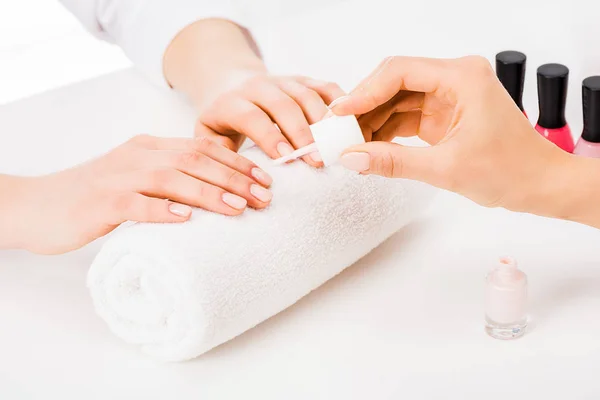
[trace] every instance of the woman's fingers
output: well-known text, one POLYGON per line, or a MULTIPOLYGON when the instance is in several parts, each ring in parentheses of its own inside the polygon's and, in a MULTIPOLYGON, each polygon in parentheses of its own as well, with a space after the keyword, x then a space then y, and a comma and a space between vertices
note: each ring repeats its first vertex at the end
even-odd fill
POLYGON ((277 83, 280 89, 284 92, 299 105, 303 112, 305 117, 309 124, 315 123, 321 120, 329 110, 326 103, 317 92, 296 81, 287 79, 280 79, 277 83))
MULTIPOLYGON (((235 152, 206 137, 199 137, 194 139, 182 138, 155 138, 149 147, 151 150, 170 151, 178 151, 191 154, 189 158, 193 158, 195 153, 201 153, 218 162, 255 180, 262 185, 266 187, 270 186, 273 178, 251 161, 235 152)), ((147 156, 141 153, 139 162, 142 162, 147 156)), ((180 157, 184 158, 187 156, 183 155, 180 157)), ((151 166, 146 161, 146 165, 151 166)), ((163 167, 166 164, 162 163, 163 167)))
POLYGON ((219 134, 213 130, 202 123, 200 119, 197 119, 194 131, 194 136, 197 138, 207 138, 233 151, 238 151, 242 144, 245 138, 243 135, 237 134, 233 134, 228 136, 219 134))
POLYGON ((149 169, 139 170, 124 177, 124 190, 134 191, 150 197, 165 199, 214 212, 226 215, 239 215, 244 211, 248 203, 246 199, 221 188, 198 179, 175 169, 163 168, 161 169, 149 169))
POLYGON ((192 209, 190 206, 162 199, 145 196, 143 194, 132 192, 127 192, 116 196, 111 206, 111 213, 114 217, 113 224, 118 225, 126 221, 162 223, 174 223, 187 221, 192 216, 192 209))
POLYGON ((401 91, 412 91, 428 93, 433 93, 439 90, 441 85, 449 79, 453 69, 447 67, 448 61, 440 59, 433 59, 410 57, 389 57, 354 89, 348 97, 333 107, 333 112, 338 115, 362 115, 385 103, 401 91))
POLYGON ((317 93, 324 101, 328 105, 332 103, 335 100, 346 95, 346 92, 342 89, 337 84, 330 82, 318 80, 302 76, 298 76, 294 78, 298 82, 317 93))
MULTIPOLYGON (((308 122, 302 109, 295 101, 275 84, 259 82, 256 87, 248 86, 246 94, 247 98, 255 104, 269 116, 271 120, 275 122, 283 134, 289 141, 295 149, 311 144, 314 140, 312 136, 308 122)), ((306 156, 302 159, 313 166, 318 166, 322 165, 319 159, 315 160, 309 156, 306 156)))
POLYGON ((270 157, 274 159, 289 154, 295 150, 290 143, 277 127, 271 119, 269 115, 254 103, 241 97, 233 97, 228 99, 223 99, 222 103, 218 103, 202 118, 205 124, 218 133, 227 135, 239 133, 248 137, 255 143, 270 157))
POLYGON ((272 197, 272 193, 252 179, 238 171, 219 162, 200 152, 194 151, 160 151, 148 157, 149 168, 170 168, 174 170, 180 171, 202 182, 221 188, 228 192, 241 197, 253 208, 265 208, 269 203, 272 197))

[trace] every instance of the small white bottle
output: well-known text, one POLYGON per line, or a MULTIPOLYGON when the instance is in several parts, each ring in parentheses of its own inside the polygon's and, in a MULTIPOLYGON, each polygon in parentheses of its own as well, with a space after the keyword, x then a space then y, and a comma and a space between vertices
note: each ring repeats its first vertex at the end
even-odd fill
POLYGON ((351 146, 365 143, 362 131, 358 122, 354 115, 347 116, 334 116, 328 117, 310 126, 311 132, 315 142, 300 148, 288 155, 274 160, 274 165, 280 165, 317 151, 319 152, 325 166, 329 166, 337 162, 344 150, 351 146))
POLYGON ((493 338, 506 340, 513 339, 523 336, 526 330, 528 321, 527 310, 527 276, 517 268, 516 261, 509 257, 502 257, 496 267, 486 275, 485 292, 485 330, 493 338))

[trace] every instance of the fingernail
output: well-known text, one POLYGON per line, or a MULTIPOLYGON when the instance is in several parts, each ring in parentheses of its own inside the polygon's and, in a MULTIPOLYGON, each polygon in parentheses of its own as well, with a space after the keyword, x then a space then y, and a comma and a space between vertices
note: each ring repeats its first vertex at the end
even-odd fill
POLYGON ((224 193, 222 196, 222 201, 231 207, 240 210, 245 208, 247 204, 247 201, 243 198, 234 194, 228 193, 224 193))
POLYGON ((192 212, 192 208, 186 205, 175 203, 171 203, 168 208, 171 213, 178 216, 183 217, 188 217, 190 216, 192 212))
POLYGON ((353 152, 342 155, 340 159, 340 163, 346 168, 355 171, 362 172, 368 170, 370 166, 370 154, 366 153, 353 152))
POLYGON ((259 181, 264 184, 268 186, 272 183, 272 177, 264 171, 259 168, 254 167, 256 168, 252 168, 251 173, 252 176, 259 181))
POLYGON ((342 96, 334 100, 328 107, 330 109, 334 107, 334 106, 339 104, 349 99, 349 96, 347 94, 346 96, 342 96))
POLYGON ((253 196, 254 196, 259 200, 263 202, 268 202, 272 199, 272 195, 271 191, 260 186, 255 184, 251 184, 250 191, 253 196))
POLYGON ((281 157, 291 154, 294 150, 292 146, 287 143, 283 142, 282 142, 277 145, 277 150, 279 153, 281 157))
POLYGON ((316 162, 322 162, 323 160, 319 152, 318 151, 316 152, 310 153, 310 155, 309 155, 312 160, 316 162))

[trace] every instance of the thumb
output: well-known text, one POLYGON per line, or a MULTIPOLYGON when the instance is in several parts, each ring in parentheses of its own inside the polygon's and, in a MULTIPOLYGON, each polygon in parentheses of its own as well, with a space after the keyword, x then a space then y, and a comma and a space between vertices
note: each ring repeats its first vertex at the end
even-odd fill
POLYGON ((435 179, 434 160, 431 147, 408 147, 396 143, 384 142, 371 142, 356 146, 346 149, 340 159, 340 163, 347 168, 365 174, 373 174, 391 178, 402 178, 418 180, 430 183, 435 179))

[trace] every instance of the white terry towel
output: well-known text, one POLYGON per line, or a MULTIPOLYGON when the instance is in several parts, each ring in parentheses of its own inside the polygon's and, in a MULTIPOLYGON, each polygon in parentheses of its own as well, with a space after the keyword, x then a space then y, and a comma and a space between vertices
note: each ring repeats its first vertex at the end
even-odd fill
POLYGON ((190 221, 183 224, 136 224, 115 233, 102 248, 89 271, 88 284, 97 312, 115 334, 130 343, 141 345, 144 352, 162 360, 179 361, 196 357, 216 346, 235 337, 288 307, 368 253, 415 217, 432 196, 433 188, 417 182, 362 176, 336 165, 323 169, 314 169, 299 161, 276 168, 259 149, 253 148, 242 153, 273 176, 273 199, 270 208, 260 211, 248 209, 242 216, 228 217, 196 209, 190 221))

